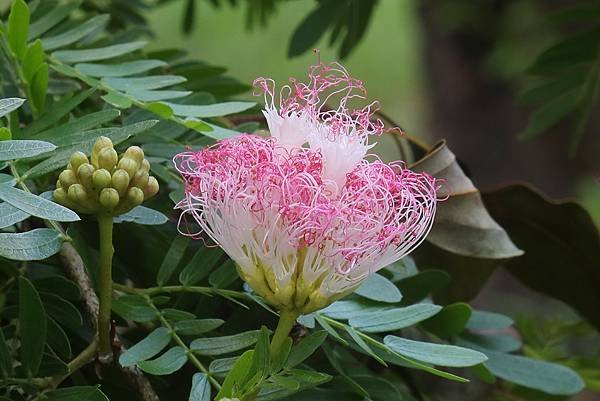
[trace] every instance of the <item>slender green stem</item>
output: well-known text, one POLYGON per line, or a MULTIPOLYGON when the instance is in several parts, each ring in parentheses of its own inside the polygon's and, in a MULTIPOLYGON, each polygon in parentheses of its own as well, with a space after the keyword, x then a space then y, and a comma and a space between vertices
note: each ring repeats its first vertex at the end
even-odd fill
POLYGON ((209 295, 224 295, 232 298, 249 299, 248 295, 238 291, 222 289, 212 287, 192 286, 179 286, 175 285, 171 286, 151 287, 147 288, 135 288, 116 283, 114 283, 114 289, 127 293, 145 295, 150 295, 150 296, 162 293, 175 293, 182 292, 199 293, 209 295))
POLYGON ((181 347, 185 349, 189 360, 195 365, 197 369, 204 373, 208 378, 210 382, 218 392, 221 388, 221 384, 214 378, 210 372, 200 361, 193 353, 193 352, 181 338, 176 332, 172 325, 169 322, 163 315, 159 309, 154 305, 149 295, 144 295, 145 299, 149 306, 153 308, 156 312, 158 316, 162 326, 169 330, 174 341, 181 347))
POLYGON ((100 265, 99 288, 99 309, 98 324, 99 350, 101 356, 109 356, 112 352, 112 342, 110 337, 111 325, 112 280, 112 260, 114 251, 112 242, 113 226, 113 218, 110 216, 98 216, 100 250, 100 265))
POLYGON ((277 327, 271 341, 271 354, 276 355, 280 350, 285 341, 288 337, 299 315, 297 312, 284 310, 280 312, 280 316, 277 327))
POLYGON ((68 364, 68 373, 62 376, 55 377, 52 382, 53 388, 59 385, 66 379, 75 372, 88 363, 93 360, 98 350, 98 339, 96 338, 78 355, 72 360, 68 364))

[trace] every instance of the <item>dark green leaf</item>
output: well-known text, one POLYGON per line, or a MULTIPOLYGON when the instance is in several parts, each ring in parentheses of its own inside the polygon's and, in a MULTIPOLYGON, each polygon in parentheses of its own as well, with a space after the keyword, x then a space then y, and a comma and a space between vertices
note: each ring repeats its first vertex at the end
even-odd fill
POLYGON ((52 293, 60 296, 66 299, 73 300, 75 301, 80 299, 81 295, 79 287, 72 281, 63 276, 55 275, 44 277, 35 279, 34 284, 38 291, 42 291, 52 293))
POLYGON ((79 216, 74 212, 61 205, 45 199, 39 196, 12 187, 7 185, 0 185, 0 199, 25 212, 31 215, 45 219, 57 221, 68 222, 76 221, 80 220, 79 216))
POLYGON ((389 346, 392 350, 404 356, 415 360, 440 366, 457 367, 464 367, 476 365, 487 360, 487 356, 480 352, 465 348, 451 345, 431 343, 410 340, 390 335, 384 337, 384 343, 389 346))
POLYGON ((600 316, 597 311, 600 300, 600 293, 597 288, 600 281, 600 241, 597 227, 586 210, 575 202, 556 202, 546 198, 538 192, 527 187, 518 185, 505 188, 485 196, 486 203, 494 216, 507 230, 518 245, 527 252, 524 256, 511 261, 505 265, 511 273, 524 283, 534 289, 566 302, 577 310, 598 328, 600 324, 600 316), (567 271, 569 280, 564 279, 567 271))
POLYGON ((9 348, 4 335, 3 330, 0 329, 0 377, 5 378, 9 377, 13 377, 13 363, 9 348))
POLYGON ((162 262, 157 274, 157 283, 161 286, 168 282, 170 278, 178 266, 182 259, 189 243, 189 238, 182 236, 176 236, 162 262))
POLYGON ((23 63, 23 75, 25 79, 28 83, 32 83, 35 74, 44 61, 44 52, 40 41, 36 40, 33 44, 29 45, 25 53, 23 63))
POLYGON ((155 75, 157 76, 133 77, 126 78, 114 77, 108 77, 103 80, 106 84, 116 89, 126 91, 130 89, 140 89, 149 90, 158 89, 182 83, 188 80, 184 77, 175 75, 155 75))
POLYGON ((577 373, 565 366, 557 364, 527 358, 520 356, 490 351, 484 351, 489 358, 484 365, 496 376, 501 378, 526 387, 536 389, 550 394, 563 395, 573 395, 584 389, 584 383, 577 373))
POLYGON ((133 366, 139 362, 144 361, 153 357, 163 350, 171 341, 171 333, 166 327, 161 327, 156 329, 150 334, 120 355, 119 362, 123 367, 133 366))
POLYGON ((47 314, 49 315, 60 323, 72 330, 76 330, 82 326, 83 322, 82 316, 78 309, 70 302, 52 293, 47 293, 41 292, 40 295, 44 305, 47 314))
POLYGON ((247 374, 252 365, 254 350, 249 350, 242 354, 238 359, 233 367, 230 371, 222 385, 221 389, 215 398, 217 400, 232 396, 234 389, 240 388, 244 385, 244 381, 247 377, 247 374))
POLYGON ((286 368, 292 368, 300 364, 314 353, 321 345, 327 337, 327 332, 323 331, 316 331, 301 340, 298 344, 293 346, 288 357, 286 364, 285 363, 286 368))
POLYGON ((179 321, 174 324, 174 328, 176 332, 182 335, 197 335, 206 333, 212 331, 216 329, 225 323, 222 319, 194 319, 192 320, 183 320, 179 321))
POLYGON ((48 73, 48 63, 42 63, 36 72, 31 83, 32 100, 32 104, 36 107, 37 110, 43 110, 45 105, 46 100, 46 96, 48 88, 48 82, 49 78, 48 73))
POLYGON ((519 350, 523 344, 518 339, 510 335, 492 334, 482 334, 462 333, 457 342, 457 344, 468 348, 478 349, 486 354, 486 350, 490 350, 500 352, 511 352, 519 350))
POLYGON ((177 322, 179 321, 195 319, 196 317, 194 314, 186 311, 170 308, 166 308, 161 310, 162 315, 168 320, 172 322, 177 322))
POLYGON ((73 11, 77 9, 81 3, 81 1, 74 1, 51 9, 48 13, 43 15, 43 16, 30 24, 28 35, 28 40, 30 41, 35 39, 52 28, 66 18, 73 11))
POLYGON ((3 201, 0 205, 0 229, 8 227, 13 225, 24 220, 30 216, 30 215, 15 207, 3 201))
POLYGON ((64 99, 56 103, 50 108, 46 109, 45 113, 26 127, 23 131, 25 135, 30 136, 47 128, 59 121, 63 117, 69 113, 78 106, 94 92, 96 88, 90 88, 90 89, 83 91, 68 99, 64 99))
POLYGON ((26 50, 27 41, 30 18, 28 5, 22 0, 15 0, 12 5, 8 19, 8 39, 10 47, 18 59, 22 59, 26 50))
POLYGON ((377 333, 396 330, 408 327, 427 319, 438 313, 442 308, 440 305, 424 304, 417 304, 402 308, 397 308, 379 312, 374 312, 363 314, 350 318, 349 323, 354 328, 367 333, 377 333))
POLYGON ((566 116, 577 108, 579 100, 578 91, 570 91, 550 101, 534 112, 531 117, 525 132, 520 135, 523 138, 532 138, 537 136, 556 124, 566 116))
POLYGON ((85 64, 85 63, 76 65, 76 69, 82 73, 88 75, 95 77, 120 77, 133 75, 142 73, 156 68, 163 67, 167 65, 164 61, 158 60, 138 60, 116 64, 85 64))
POLYGON ((166 103, 173 111, 175 115, 186 117, 206 118, 213 117, 224 116, 241 112, 250 109, 257 104, 253 102, 227 102, 208 105, 186 105, 170 103, 166 102, 166 103))
POLYGON ((61 137, 66 137, 72 134, 83 132, 103 124, 111 121, 120 116, 120 111, 116 109, 107 109, 82 116, 59 126, 47 130, 35 135, 36 139, 41 139, 49 141, 55 141, 61 137))
POLYGON ((513 325, 514 321, 510 317, 500 314, 491 312, 474 310, 471 315, 466 327, 473 330, 499 330, 507 328, 513 325))
POLYGON ((256 343, 259 331, 250 331, 228 336, 208 338, 201 338, 194 340, 189 347, 196 353, 202 355, 217 355, 226 354, 246 348, 256 343))
POLYGON ((95 386, 77 386, 73 387, 70 387, 53 390, 45 394, 47 401, 110 401, 99 388, 95 386))
POLYGON ((21 346, 20 350, 21 362, 28 377, 34 377, 39 369, 46 339, 46 328, 47 320, 45 310, 38 293, 29 280, 22 276, 19 279, 19 330, 21 346))
POLYGON ((31 260, 42 260, 55 254, 60 250, 63 241, 59 232, 51 229, 41 228, 22 233, 0 233, 0 256, 14 260, 30 261, 31 260))
POLYGON ((205 373, 195 373, 192 378, 192 385, 188 401, 210 401, 211 391, 210 385, 208 377, 205 373))
POLYGON ((235 264, 230 258, 217 269, 210 274, 208 280, 211 285, 216 288, 225 288, 237 280, 238 276, 235 264))
POLYGON ((60 61, 68 64, 104 60, 118 57, 119 56, 131 53, 142 48, 147 44, 143 41, 136 41, 138 42, 123 43, 99 48, 71 50, 64 50, 56 51, 51 55, 60 61))
POLYGON ((403 296, 402 304, 412 304, 421 301, 436 291, 445 287, 450 283, 451 279, 450 275, 446 272, 441 270, 425 270, 399 280, 396 284, 403 296))
POLYGON ((72 352, 71 347, 68 336, 62 328, 55 320, 48 316, 47 325, 47 342, 54 352, 64 360, 70 360, 72 352))
POLYGON ((215 248, 201 247, 195 254, 179 275, 179 281, 185 285, 195 285, 210 273, 223 254, 222 250, 219 248, 215 248))
POLYGON ((472 309, 467 303, 455 303, 446 306, 436 315, 422 322, 421 321, 421 326, 431 333, 433 333, 439 337, 444 337, 446 338, 455 336, 463 332, 472 314, 472 309))
POLYGON ((335 1, 321 1, 300 23, 296 28, 289 43, 288 53, 288 57, 295 57, 300 55, 314 47, 323 34, 326 32, 335 16, 339 11, 335 1))
POLYGON ((67 46, 78 41, 87 36, 101 29, 108 24, 110 19, 109 15, 97 15, 69 30, 56 35, 57 36, 47 37, 42 39, 42 43, 45 50, 48 51, 67 46))
POLYGON ((0 99, 0 117, 2 117, 15 110, 19 108, 25 101, 25 99, 17 98, 3 98, 5 99, 0 99))
POLYGON ((398 302, 402 299, 402 295, 396 286, 390 281, 382 275, 376 273, 372 275, 355 290, 355 294, 359 295, 365 298, 381 302, 394 303, 398 302))
POLYGON ((124 318, 127 319, 139 322, 149 322, 155 319, 157 316, 156 310, 149 306, 144 297, 137 295, 125 295, 113 300, 112 306, 112 310, 124 318))
POLYGON ((56 149, 55 145, 51 143, 37 140, 9 140, 5 141, 0 141, 0 161, 12 160, 31 157, 46 153, 56 149))
POLYGON ((137 206, 131 210, 114 218, 114 223, 130 222, 138 224, 147 225, 162 225, 168 221, 168 217, 159 211, 142 206, 137 206))
POLYGON ((156 359, 139 362, 138 367, 143 371, 152 375, 167 375, 178 371, 187 361, 188 357, 185 348, 177 346, 170 349, 156 359))
POLYGON ((375 313, 384 311, 393 308, 393 305, 370 302, 365 300, 340 300, 319 312, 322 314, 334 319, 345 320, 355 316, 367 313, 375 313))

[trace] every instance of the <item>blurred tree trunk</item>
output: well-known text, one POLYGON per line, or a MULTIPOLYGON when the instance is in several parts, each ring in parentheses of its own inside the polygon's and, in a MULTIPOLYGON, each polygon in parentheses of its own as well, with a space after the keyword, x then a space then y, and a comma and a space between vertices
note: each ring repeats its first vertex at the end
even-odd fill
MULTIPOLYGON (((480 2, 469 2, 457 0, 443 3, 445 7, 440 7, 441 3, 431 0, 421 3, 421 15, 424 34, 424 48, 431 107, 430 131, 435 138, 446 138, 451 149, 466 165, 468 171, 481 189, 491 189, 513 181, 527 181, 538 187, 551 196, 560 197, 573 194, 576 176, 586 170, 584 158, 570 159, 568 155, 569 124, 564 124, 535 140, 521 141, 516 136, 525 129, 529 111, 517 105, 515 84, 491 74, 484 64, 495 47, 498 35, 505 26, 505 10, 514 2, 501 0, 480 2), (447 13, 449 4, 460 7, 459 11, 472 17, 467 23, 449 28, 448 20, 454 17, 447 13)), ((587 160, 597 160, 597 146, 594 152, 586 151, 596 155, 587 160)), ((587 143, 581 143, 585 155, 587 143)))

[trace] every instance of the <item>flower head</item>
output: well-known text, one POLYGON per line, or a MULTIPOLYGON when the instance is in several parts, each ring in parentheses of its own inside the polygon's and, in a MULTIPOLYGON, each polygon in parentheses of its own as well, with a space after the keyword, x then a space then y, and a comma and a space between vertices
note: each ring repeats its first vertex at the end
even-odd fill
POLYGON ((363 98, 367 95, 361 82, 350 77, 339 64, 320 64, 310 68, 308 84, 293 80, 276 94, 273 80, 261 78, 255 80, 255 88, 265 95, 266 105, 264 111, 271 137, 244 134, 220 141, 214 145, 196 152, 191 151, 178 154, 173 161, 185 181, 185 197, 177 206, 183 210, 181 224, 187 234, 196 235, 203 231, 225 251, 237 265, 240 276, 259 294, 279 309, 308 313, 324 307, 352 291, 372 273, 404 257, 422 242, 432 225, 437 203, 437 181, 427 174, 412 172, 401 162, 387 164, 368 154, 368 137, 384 132, 383 122, 373 119, 376 103, 353 111, 347 103, 353 98, 363 98), (185 228, 187 216, 192 216, 199 226, 198 233, 185 228))
POLYGON ((110 139, 106 137, 100 137, 93 146, 90 161, 85 153, 78 151, 73 153, 65 170, 60 173, 53 196, 54 200, 81 213, 114 216, 125 213, 158 193, 159 187, 158 181, 150 175, 150 163, 145 159, 143 150, 136 146, 131 146, 120 157, 116 152, 110 139))

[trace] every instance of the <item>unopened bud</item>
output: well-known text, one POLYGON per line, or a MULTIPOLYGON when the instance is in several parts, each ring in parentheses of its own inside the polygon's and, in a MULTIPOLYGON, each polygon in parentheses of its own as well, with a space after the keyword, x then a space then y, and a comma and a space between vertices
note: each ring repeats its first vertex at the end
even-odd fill
POLYGON ((151 198, 159 192, 159 184, 155 177, 151 176, 150 175, 147 186, 144 189, 144 198, 147 199, 151 198))
POLYGON ((150 163, 147 159, 143 159, 142 163, 140 168, 148 172, 150 172, 150 167, 151 169, 150 163))
POLYGON ((126 158, 126 157, 130 158, 134 160, 139 164, 137 165, 141 164, 144 159, 144 153, 142 149, 140 147, 136 146, 130 146, 126 151, 123 157, 126 158))
POLYGON ((101 150, 98 154, 98 168, 105 169, 110 171, 114 168, 118 161, 118 155, 116 151, 112 148, 106 147, 101 150))
POLYGON ((70 165, 72 170, 75 171, 83 164, 85 163, 89 163, 89 161, 87 157, 83 152, 78 151, 74 153, 73 153, 70 159, 70 165))
POLYGON ((144 194, 142 190, 136 187, 130 187, 127 193, 127 200, 131 205, 136 206, 140 205, 144 200, 144 194))
POLYGON ((71 170, 65 170, 61 172, 59 176, 59 180, 62 185, 62 187, 67 188, 73 184, 77 183, 77 178, 75 173, 71 170))
POLYGON ((126 194, 127 189, 129 186, 129 174, 125 170, 119 169, 114 172, 112 176, 111 182, 111 186, 122 196, 126 194))
POLYGON ((111 140, 107 137, 102 136, 97 139, 98 140, 94 143, 91 156, 91 161, 94 166, 98 166, 98 157, 101 150, 105 148, 112 148, 113 144, 111 140))
POLYGON ((69 187, 67 194, 69 200, 77 204, 79 203, 83 204, 87 203, 87 193, 84 187, 80 184, 74 184, 69 187))
POLYGON ((104 188, 100 193, 99 200, 101 205, 107 209, 113 209, 119 204, 120 198, 118 192, 113 188, 104 188))
POLYGON ((62 188, 58 188, 54 190, 53 195, 53 199, 57 202, 61 204, 65 205, 68 203, 67 192, 62 188))
POLYGON ((133 179, 131 181, 131 185, 139 188, 143 190, 148 184, 149 180, 149 175, 147 171, 140 169, 135 175, 133 179))
POLYGON ((94 172, 92 178, 93 185, 95 189, 99 190, 107 187, 111 185, 111 175, 108 170, 104 169, 100 169, 95 171, 94 172))
POLYGON ((133 159, 127 157, 123 157, 119 162, 118 164, 118 168, 121 169, 125 170, 129 175, 129 177, 134 177, 137 171, 139 166, 137 162, 133 159))
POLYGON ((85 187, 91 189, 93 184, 92 183, 92 177, 95 169, 90 163, 85 163, 78 167, 77 176, 81 184, 85 187))

